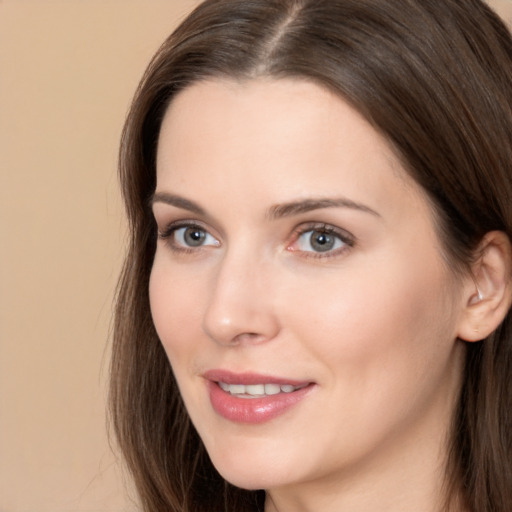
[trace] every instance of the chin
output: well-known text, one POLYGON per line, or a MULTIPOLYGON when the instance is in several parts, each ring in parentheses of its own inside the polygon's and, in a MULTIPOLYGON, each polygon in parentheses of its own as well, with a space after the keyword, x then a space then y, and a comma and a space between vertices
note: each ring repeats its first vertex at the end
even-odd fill
POLYGON ((267 471, 267 474, 258 473, 252 469, 248 471, 235 471, 231 468, 220 468, 216 467, 222 477, 231 484, 239 488, 251 491, 279 487, 281 483, 278 478, 277 479, 272 471, 267 471))
POLYGON ((260 450, 258 454, 251 450, 243 451, 237 450, 238 454, 233 450, 223 450, 222 453, 217 452, 210 455, 211 460, 216 469, 223 478, 231 484, 242 489, 251 490, 269 489, 270 488, 288 484, 297 476, 292 474, 292 469, 286 463, 283 467, 283 458, 278 456, 265 456, 260 450))

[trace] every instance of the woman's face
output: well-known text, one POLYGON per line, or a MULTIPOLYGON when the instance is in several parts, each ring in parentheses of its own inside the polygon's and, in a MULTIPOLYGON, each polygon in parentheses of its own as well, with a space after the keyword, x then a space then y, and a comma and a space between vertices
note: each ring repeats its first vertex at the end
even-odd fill
POLYGON ((426 197, 405 171, 385 140, 354 110, 334 94, 305 81, 267 79, 244 82, 212 81, 195 84, 179 94, 167 111, 160 134, 157 158, 157 187, 152 206, 160 234, 150 281, 150 300, 155 326, 171 363, 188 412, 220 474, 236 485, 248 488, 281 489, 374 473, 388 467, 403 470, 403 478, 437 467, 459 387, 463 347, 456 339, 464 302, 460 285, 447 269, 426 197))

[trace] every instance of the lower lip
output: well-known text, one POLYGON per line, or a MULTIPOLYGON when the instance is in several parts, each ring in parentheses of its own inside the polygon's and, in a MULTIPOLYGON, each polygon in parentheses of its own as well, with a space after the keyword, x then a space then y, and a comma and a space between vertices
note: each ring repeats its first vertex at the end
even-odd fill
POLYGON ((208 381, 210 400, 214 410, 221 416, 230 421, 238 423, 255 424, 266 422, 284 413, 292 407, 300 402, 313 388, 312 384, 291 393, 282 393, 256 398, 240 398, 232 395, 222 390, 216 382, 208 381))

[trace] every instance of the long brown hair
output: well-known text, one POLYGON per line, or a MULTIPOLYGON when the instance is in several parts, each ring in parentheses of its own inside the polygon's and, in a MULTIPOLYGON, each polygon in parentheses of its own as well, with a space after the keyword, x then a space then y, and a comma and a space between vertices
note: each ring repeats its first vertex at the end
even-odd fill
MULTIPOLYGON (((447 258, 457 273, 466 271, 479 242, 487 231, 500 230, 512 237, 512 39, 502 21, 480 0, 209 0, 201 4, 164 43, 150 64, 138 88, 123 133, 120 152, 120 176, 130 229, 129 249, 119 285, 114 327, 110 407, 115 432, 146 512, 262 511, 264 494, 237 489, 225 482, 213 467, 198 436, 188 418, 168 362, 153 325, 149 308, 148 283, 156 242, 156 230, 148 202, 156 187, 155 158, 160 125, 168 104, 176 94, 194 82, 215 76, 243 80, 261 76, 303 78, 329 88, 358 110, 394 146, 408 172, 427 192, 439 221, 438 228, 447 258)), ((498 330, 482 342, 468 345, 462 392, 454 420, 447 473, 448 489, 457 489, 470 512, 509 512, 512 506, 512 319, 510 311, 498 330)))

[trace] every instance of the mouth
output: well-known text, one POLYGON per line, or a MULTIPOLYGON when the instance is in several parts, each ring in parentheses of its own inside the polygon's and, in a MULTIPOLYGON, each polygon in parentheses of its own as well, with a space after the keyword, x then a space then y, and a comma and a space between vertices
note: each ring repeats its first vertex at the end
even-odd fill
POLYGON ((282 393, 287 394, 295 392, 308 386, 310 384, 306 383, 300 385, 268 383, 262 384, 251 384, 247 385, 243 384, 227 384, 229 383, 219 381, 217 384, 224 392, 228 393, 232 396, 239 398, 248 399, 260 398, 277 395, 282 393))
POLYGON ((298 381, 247 373, 237 374, 222 370, 214 370, 205 373, 203 376, 206 380, 211 405, 217 414, 230 422, 250 424, 258 424, 263 423, 282 415, 291 409, 295 409, 310 393, 316 386, 314 382, 308 381, 298 381))

